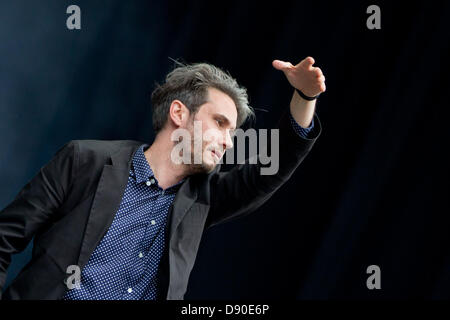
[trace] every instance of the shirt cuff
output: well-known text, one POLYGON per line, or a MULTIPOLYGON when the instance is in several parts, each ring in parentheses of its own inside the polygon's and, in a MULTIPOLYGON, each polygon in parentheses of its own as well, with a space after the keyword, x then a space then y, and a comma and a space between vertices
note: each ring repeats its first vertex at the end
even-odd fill
POLYGON ((291 113, 289 111, 289 114, 290 120, 294 130, 300 137, 304 138, 308 138, 308 134, 311 132, 314 127, 314 118, 313 118, 309 127, 305 128, 301 127, 296 121, 293 117, 291 113))

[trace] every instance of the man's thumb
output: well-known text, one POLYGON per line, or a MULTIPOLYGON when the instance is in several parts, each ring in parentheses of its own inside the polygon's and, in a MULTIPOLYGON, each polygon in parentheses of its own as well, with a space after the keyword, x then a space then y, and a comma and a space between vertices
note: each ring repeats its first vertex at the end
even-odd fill
POLYGON ((289 68, 292 67, 292 64, 288 62, 286 62, 279 60, 273 60, 272 64, 275 69, 279 70, 284 71, 289 68))

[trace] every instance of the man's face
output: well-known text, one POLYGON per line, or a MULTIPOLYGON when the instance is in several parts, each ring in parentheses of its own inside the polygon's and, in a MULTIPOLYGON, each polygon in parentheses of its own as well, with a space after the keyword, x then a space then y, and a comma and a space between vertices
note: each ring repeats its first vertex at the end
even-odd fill
POLYGON ((207 102, 200 106, 196 114, 192 116, 188 127, 191 137, 191 164, 188 165, 190 173, 210 172, 216 167, 226 150, 233 147, 233 142, 232 138, 236 129, 237 115, 237 109, 232 99, 227 95, 221 91, 214 88, 208 88, 209 97, 207 102), (195 159, 201 159, 201 163, 196 163, 195 159))

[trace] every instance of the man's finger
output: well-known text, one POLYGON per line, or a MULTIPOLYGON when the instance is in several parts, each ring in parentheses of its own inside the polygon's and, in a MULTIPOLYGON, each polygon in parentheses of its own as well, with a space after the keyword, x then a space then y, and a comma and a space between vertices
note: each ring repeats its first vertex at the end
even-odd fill
POLYGON ((309 70, 315 62, 315 61, 312 57, 308 57, 306 58, 300 62, 300 64, 303 68, 304 67, 309 70))
POLYGON ((313 67, 314 74, 315 72, 316 77, 319 77, 323 75, 322 70, 320 68, 316 67, 314 69, 313 67))
POLYGON ((282 61, 280 60, 273 60, 272 64, 275 69, 283 71, 292 67, 292 64, 289 62, 282 61))

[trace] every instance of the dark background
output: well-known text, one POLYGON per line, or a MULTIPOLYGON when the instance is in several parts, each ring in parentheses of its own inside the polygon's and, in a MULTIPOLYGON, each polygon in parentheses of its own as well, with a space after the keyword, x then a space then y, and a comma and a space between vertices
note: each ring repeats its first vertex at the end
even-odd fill
MULTIPOLYGON (((327 90, 317 102, 317 111, 323 126, 323 132, 312 151, 287 184, 257 212, 238 220, 212 228, 205 233, 191 277, 186 299, 361 299, 450 298, 449 173, 448 167, 449 127, 449 33, 450 1, 399 2, 365 1, 358 3, 339 1, 244 2, 240 1, 121 1, 115 0, 31 1, 5 0, 0 2, 0 195, 0 208, 4 208, 61 146, 72 139, 132 139, 152 142, 150 95, 156 81, 160 82, 173 65, 169 57, 187 62, 208 62, 229 71, 249 92, 251 106, 269 111, 257 111, 256 128, 271 127, 288 105, 293 91, 282 73, 271 66, 272 59, 281 59, 295 64, 307 56, 313 56, 326 77, 327 90), (66 29, 66 8, 72 4, 80 5, 82 30, 66 29), (380 5, 382 30, 368 30, 366 8, 372 4, 380 5), (366 268, 373 263, 381 268, 381 290, 368 290, 366 268)), ((14 256, 8 275, 8 284, 30 257, 30 245, 24 253, 14 256)))

